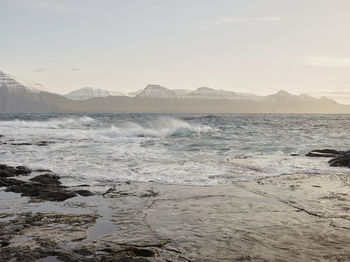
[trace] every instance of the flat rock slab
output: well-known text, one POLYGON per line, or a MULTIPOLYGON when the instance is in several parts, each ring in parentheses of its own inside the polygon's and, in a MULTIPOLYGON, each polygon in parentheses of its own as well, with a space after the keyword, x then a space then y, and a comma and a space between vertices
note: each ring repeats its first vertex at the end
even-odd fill
MULTIPOLYGON (((54 213, 23 214, 26 204, 20 199, 9 201, 0 201, 0 207, 4 210, 0 217, 0 226, 3 231, 3 245, 0 254, 4 257, 16 256, 24 252, 36 258, 54 256, 63 261, 260 261, 350 261, 350 174, 307 175, 297 174, 263 179, 255 181, 235 183, 229 186, 215 187, 203 187, 168 185, 163 185, 152 183, 119 183, 98 195, 79 199, 79 204, 74 198, 58 203, 54 213), (66 214, 68 209, 82 214, 66 214), (7 203, 11 203, 11 208, 5 209, 7 203)), ((44 207, 46 203, 36 203, 44 207)))

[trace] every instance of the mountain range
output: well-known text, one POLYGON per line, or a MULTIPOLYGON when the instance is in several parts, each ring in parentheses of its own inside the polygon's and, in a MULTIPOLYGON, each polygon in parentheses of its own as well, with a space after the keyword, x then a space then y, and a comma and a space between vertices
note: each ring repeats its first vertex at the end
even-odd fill
POLYGON ((15 112, 119 112, 172 113, 350 113, 350 105, 342 105, 326 97, 316 98, 310 96, 306 94, 296 95, 291 94, 283 90, 271 95, 265 96, 221 90, 218 90, 206 87, 201 87, 195 90, 179 89, 172 90, 159 85, 147 85, 144 89, 128 94, 124 94, 119 92, 96 89, 89 87, 84 88, 73 91, 63 96, 43 90, 43 86, 37 83, 24 82, 10 75, 4 73, 0 71, 0 112, 4 112, 8 113, 15 112))

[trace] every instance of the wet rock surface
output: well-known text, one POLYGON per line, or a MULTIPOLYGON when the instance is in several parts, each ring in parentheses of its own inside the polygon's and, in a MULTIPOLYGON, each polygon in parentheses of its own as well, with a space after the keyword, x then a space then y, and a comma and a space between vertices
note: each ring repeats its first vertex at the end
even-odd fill
MULTIPOLYGON (((32 145, 41 146, 47 146, 50 144, 56 143, 53 141, 43 141, 33 142, 35 143, 31 142, 15 142, 9 141, 3 142, 5 141, 0 141, 0 145, 4 145, 21 146, 28 146, 32 145)), ((1 135, 0 137, 1 139, 1 135)))
POLYGON ((87 190, 73 190, 69 189, 65 186, 61 186, 60 177, 52 172, 36 176, 32 178, 28 181, 18 180, 11 177, 17 177, 21 175, 28 175, 32 172, 29 168, 22 166, 13 167, 5 165, 0 165, 0 186, 6 187, 5 191, 10 192, 19 193, 23 196, 27 196, 38 200, 59 201, 63 201, 70 198, 77 196, 78 194, 84 196, 90 196, 94 194, 87 190))
POLYGON ((330 166, 339 167, 349 167, 350 169, 350 151, 339 151, 331 149, 323 149, 319 150, 313 150, 306 154, 306 156, 311 157, 331 157, 332 159, 328 161, 328 162, 330 166))
POLYGON ((338 151, 333 149, 315 149, 317 150, 313 150, 306 154, 306 156, 311 157, 336 157, 344 154, 346 152, 342 151, 338 151))
POLYGON ((31 173, 32 172, 30 169, 23 166, 21 166, 13 167, 1 164, 0 165, 0 178, 12 177, 22 175, 27 175, 31 173))
POLYGON ((329 161, 330 166, 336 166, 349 167, 350 169, 350 151, 348 151, 334 158, 329 161))
MULTIPOLYGON (((183 261, 350 261, 350 176, 346 174, 317 175, 313 174, 297 174, 273 177, 247 182, 236 182, 230 186, 206 187, 164 185, 153 183, 116 183, 95 196, 70 198, 62 202, 40 202, 31 203, 13 193, 0 192, 0 246, 0 261, 34 261, 40 258, 52 257, 60 261, 183 261), (13 198, 1 199, 2 194, 13 194, 13 198)), ((47 183, 60 186, 59 179, 55 174, 44 172, 38 176, 30 179, 30 183, 47 183)), ((6 177, 17 181, 24 182, 14 178, 6 177)))

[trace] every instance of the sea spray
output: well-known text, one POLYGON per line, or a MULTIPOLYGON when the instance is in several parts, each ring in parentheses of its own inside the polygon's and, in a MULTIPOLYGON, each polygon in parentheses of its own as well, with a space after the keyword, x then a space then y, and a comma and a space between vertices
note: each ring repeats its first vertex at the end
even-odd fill
POLYGON ((151 181, 175 184, 209 185, 228 184, 234 181, 247 180, 286 174, 305 173, 349 173, 349 169, 329 167, 326 160, 303 157, 305 153, 316 148, 333 148, 347 151, 350 147, 350 115, 199 115, 123 114, 106 113, 104 114, 0 114, 0 152, 2 163, 13 165, 25 165, 35 168, 48 168, 65 178, 90 184, 115 181, 151 181), (43 146, 38 146, 40 141, 49 141, 43 146))

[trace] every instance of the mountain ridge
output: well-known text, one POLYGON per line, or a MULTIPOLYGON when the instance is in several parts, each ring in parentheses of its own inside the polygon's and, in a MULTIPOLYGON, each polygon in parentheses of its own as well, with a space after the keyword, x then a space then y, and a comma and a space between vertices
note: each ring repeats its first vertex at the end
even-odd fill
POLYGON ((74 90, 64 95, 64 97, 65 97, 72 100, 86 100, 94 97, 98 97, 117 96, 124 96, 124 94, 120 92, 116 91, 111 91, 100 89, 89 87, 85 87, 80 89, 74 90))
POLYGON ((27 86, 0 71, 0 112, 98 112, 173 113, 345 113, 350 114, 350 105, 341 105, 327 97, 315 98, 306 94, 296 95, 291 94, 284 90, 281 90, 274 94, 263 96, 258 96, 253 94, 239 93, 222 90, 218 90, 206 87, 201 87, 194 90, 172 90, 159 85, 148 85, 134 96, 120 95, 116 91, 117 96, 110 95, 114 91, 107 91, 100 89, 84 89, 89 91, 99 90, 95 96, 82 100, 73 100, 61 95, 44 91, 39 89, 35 89, 31 86, 27 86))

